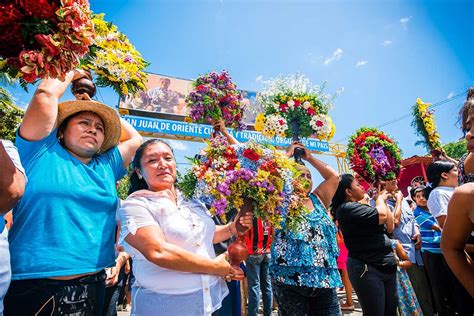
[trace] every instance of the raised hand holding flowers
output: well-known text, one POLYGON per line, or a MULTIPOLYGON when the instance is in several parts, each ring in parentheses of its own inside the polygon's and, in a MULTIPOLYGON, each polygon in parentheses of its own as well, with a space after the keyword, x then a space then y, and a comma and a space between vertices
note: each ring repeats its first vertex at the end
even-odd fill
MULTIPOLYGON (((318 86, 312 86, 307 78, 303 75, 293 75, 286 77, 279 77, 265 82, 265 89, 258 95, 257 100, 265 111, 256 116, 255 130, 270 138, 275 136, 284 137, 292 137, 294 141, 299 140, 300 137, 314 137, 323 140, 329 140, 334 136, 335 130, 335 126, 328 115, 328 111, 332 106, 332 98, 328 95, 323 93, 323 89, 318 86)), ((299 155, 294 157, 300 161, 299 155)))
POLYGON ((66 0, 42 1, 25 0, 21 1, 7 0, 0 7, 0 71, 10 77, 19 79, 21 85, 25 87, 27 83, 32 83, 39 79, 48 77, 64 79, 66 73, 76 68, 81 57, 85 55, 95 36, 94 30, 91 20, 91 15, 88 0, 66 0))

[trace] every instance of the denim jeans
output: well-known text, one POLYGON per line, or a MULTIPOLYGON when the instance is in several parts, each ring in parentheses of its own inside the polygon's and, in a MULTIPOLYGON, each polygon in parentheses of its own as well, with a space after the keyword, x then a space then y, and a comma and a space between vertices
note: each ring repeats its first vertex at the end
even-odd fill
POLYGON ((233 281, 227 282, 227 286, 229 290, 229 294, 226 296, 222 302, 222 307, 218 310, 213 313, 212 316, 241 316, 241 298, 240 285, 240 281, 234 280, 233 281))
POLYGON ((274 282, 273 287, 276 299, 278 303, 280 314, 282 316, 342 316, 336 289, 332 288, 312 288, 301 286, 292 286, 274 282))
POLYGON ((18 280, 12 281, 9 289, 4 301, 5 307, 5 316, 50 315, 60 315, 91 316, 89 315, 101 316, 104 301, 105 287, 105 271, 94 274, 70 280, 36 279, 18 280))
POLYGON ((365 316, 397 316, 397 304, 398 300, 397 289, 397 283, 396 270, 391 273, 381 271, 369 264, 366 264, 362 261, 349 257, 347 264, 349 278, 358 298, 365 316))
MULTIPOLYGON (((8 239, 8 232, 5 226, 4 229, 0 234, 0 316, 4 315, 3 314, 3 301, 5 294, 6 294, 10 284, 11 274, 10 263, 10 259, 8 239)), ((0 220, 4 220, 2 216, 0 216, 0 220)))
POLYGON ((264 309, 263 314, 265 316, 271 315, 272 311, 272 302, 273 296, 272 292, 271 279, 269 273, 269 268, 270 254, 253 255, 250 255, 246 261, 247 272, 246 272, 248 283, 248 316, 257 316, 260 297, 260 291, 261 289, 264 309))

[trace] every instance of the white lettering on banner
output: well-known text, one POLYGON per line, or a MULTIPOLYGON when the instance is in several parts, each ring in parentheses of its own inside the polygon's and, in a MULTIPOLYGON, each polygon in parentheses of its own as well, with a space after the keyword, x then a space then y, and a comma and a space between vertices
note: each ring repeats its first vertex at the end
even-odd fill
MULTIPOLYGON (((207 138, 213 131, 213 127, 208 125, 202 125, 179 122, 157 119, 153 119, 129 116, 124 115, 124 119, 128 122, 135 128, 140 131, 155 132, 167 134, 183 135, 190 136, 203 137, 207 138)), ((243 141, 254 140, 260 143, 265 142, 277 146, 285 147, 292 143, 292 139, 289 138, 275 137, 269 140, 258 132, 250 131, 240 131, 228 130, 231 135, 235 137, 239 141, 243 141)), ((329 146, 328 142, 304 138, 301 141, 308 149, 326 152, 329 151, 329 146)))

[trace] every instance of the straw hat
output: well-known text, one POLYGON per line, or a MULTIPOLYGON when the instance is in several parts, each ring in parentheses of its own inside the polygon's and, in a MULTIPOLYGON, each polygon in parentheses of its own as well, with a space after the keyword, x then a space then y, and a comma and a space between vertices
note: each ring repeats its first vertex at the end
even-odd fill
POLYGON ((60 126, 65 119, 77 113, 85 111, 97 114, 102 120, 104 124, 104 140, 99 152, 102 153, 117 145, 121 134, 121 128, 120 119, 116 111, 110 107, 100 102, 87 100, 74 100, 72 101, 66 101, 59 104, 58 109, 57 126, 60 126))

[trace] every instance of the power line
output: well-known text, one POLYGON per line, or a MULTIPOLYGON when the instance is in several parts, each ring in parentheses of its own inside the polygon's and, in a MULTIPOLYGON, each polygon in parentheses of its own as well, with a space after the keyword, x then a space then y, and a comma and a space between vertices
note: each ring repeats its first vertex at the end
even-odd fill
MULTIPOLYGON (((439 101, 435 103, 429 107, 434 108, 452 101, 463 96, 465 96, 466 92, 464 91, 462 92, 457 94, 451 97, 441 101, 439 101)), ((408 113, 392 120, 376 126, 376 128, 380 128, 396 123, 412 116, 412 113, 408 113)), ((339 143, 346 140, 350 138, 348 136, 335 142, 339 143)))

